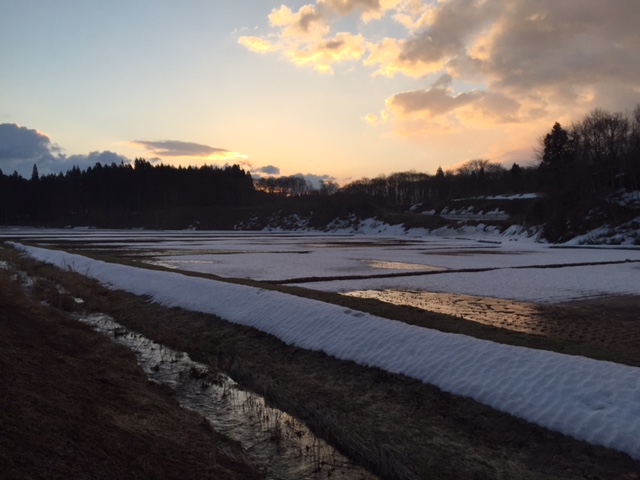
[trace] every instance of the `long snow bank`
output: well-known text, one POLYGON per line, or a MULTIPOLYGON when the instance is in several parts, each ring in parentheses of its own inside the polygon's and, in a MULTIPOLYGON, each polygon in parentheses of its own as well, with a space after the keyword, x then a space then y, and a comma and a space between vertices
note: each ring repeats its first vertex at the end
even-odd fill
POLYGON ((322 351, 337 358, 410 376, 454 394, 470 397, 484 404, 578 439, 625 452, 640 461, 640 369, 613 363, 490 342, 462 335, 444 333, 381 318, 329 304, 272 291, 187 276, 173 272, 160 272, 97 261, 74 254, 13 244, 36 259, 78 272, 110 286, 140 295, 147 295, 160 304, 215 314, 229 321, 256 328, 302 348, 322 351))

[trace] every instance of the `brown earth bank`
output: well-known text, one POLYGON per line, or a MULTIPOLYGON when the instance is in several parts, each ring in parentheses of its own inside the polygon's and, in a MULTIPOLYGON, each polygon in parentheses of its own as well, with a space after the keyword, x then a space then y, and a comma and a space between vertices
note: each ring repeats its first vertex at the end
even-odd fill
MULTIPOLYGON (((387 479, 640 479, 640 463, 621 453, 572 439, 486 407, 469 399, 444 393, 433 387, 405 377, 337 360, 321 353, 298 349, 258 331, 229 323, 214 316, 161 307, 135 296, 101 287, 97 283, 73 273, 23 260, 20 266, 39 278, 33 290, 55 307, 75 309, 71 296, 85 298, 87 310, 105 312, 127 327, 174 349, 185 351, 194 359, 225 371, 246 387, 264 395, 276 406, 303 419, 313 430, 355 460, 387 479), (69 293, 61 295, 55 284, 63 284, 69 293)), ((34 389, 32 396, 40 397, 40 390, 34 389)))
POLYGON ((9 272, 0 270, 0 478, 7 479, 256 479, 264 478, 245 461, 239 445, 215 433, 201 417, 179 407, 170 390, 147 381, 145 373, 138 367, 134 354, 57 311, 30 300, 9 276, 9 272))

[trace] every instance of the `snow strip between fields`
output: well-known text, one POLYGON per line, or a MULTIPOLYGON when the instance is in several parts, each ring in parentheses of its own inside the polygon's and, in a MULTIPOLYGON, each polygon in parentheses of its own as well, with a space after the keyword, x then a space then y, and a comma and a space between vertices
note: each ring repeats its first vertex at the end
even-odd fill
POLYGON ((322 351, 337 358, 409 376, 451 393, 470 397, 484 404, 578 439, 625 452, 640 461, 640 369, 604 361, 494 343, 462 335, 444 333, 381 318, 329 304, 272 291, 187 276, 173 272, 160 272, 97 261, 74 254, 13 244, 34 258, 89 276, 115 288, 150 297, 158 303, 217 315, 231 322, 253 327, 302 348, 322 351))

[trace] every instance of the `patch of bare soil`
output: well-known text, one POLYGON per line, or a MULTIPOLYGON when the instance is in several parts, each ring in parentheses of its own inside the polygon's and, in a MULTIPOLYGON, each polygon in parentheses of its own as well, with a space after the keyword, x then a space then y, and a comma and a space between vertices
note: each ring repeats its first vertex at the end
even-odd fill
POLYGON ((252 479, 264 478, 247 464, 239 446, 214 432, 202 418, 179 407, 170 390, 150 383, 136 362, 134 354, 76 321, 70 320, 54 309, 35 303, 27 298, 5 270, 0 270, 0 478, 7 479, 252 479))
POLYGON ((640 479, 640 463, 619 452, 581 442, 502 413, 465 398, 444 393, 436 388, 404 377, 338 360, 321 353, 298 349, 261 332, 229 323, 214 316, 161 307, 126 293, 106 289, 78 275, 39 265, 30 267, 40 276, 62 283, 73 296, 85 298, 88 309, 108 313, 127 327, 174 349, 188 352, 192 359, 220 368, 245 386, 263 395, 276 406, 304 420, 314 432, 336 446, 351 458, 387 479, 640 479))
POLYGON ((559 338, 568 338, 588 341, 595 344, 603 345, 613 350, 623 349, 640 352, 640 296, 634 295, 626 296, 605 296, 584 300, 573 301, 551 306, 539 306, 540 316, 547 320, 551 335, 555 335, 559 338))

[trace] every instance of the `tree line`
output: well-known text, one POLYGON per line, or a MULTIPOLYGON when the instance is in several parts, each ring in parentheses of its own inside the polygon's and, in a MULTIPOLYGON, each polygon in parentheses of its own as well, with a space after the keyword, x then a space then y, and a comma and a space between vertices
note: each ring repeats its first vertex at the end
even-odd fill
POLYGON ((258 191, 267 193, 270 195, 276 195, 284 197, 299 197, 305 195, 330 195, 338 191, 339 187, 336 181, 320 179, 318 188, 301 175, 289 175, 291 176, 267 177, 261 177, 254 180, 254 186, 258 191))
POLYGON ((322 185, 320 189, 314 189, 300 176, 257 179, 256 187, 259 191, 287 197, 323 194, 337 194, 341 196, 366 198, 378 206, 386 208, 401 209, 420 203, 427 204, 465 197, 536 192, 545 193, 545 216, 552 216, 554 210, 562 214, 568 209, 591 207, 612 193, 621 190, 640 190, 640 108, 639 104, 632 113, 611 113, 598 108, 566 129, 556 122, 549 133, 539 139, 539 144, 531 150, 535 161, 528 165, 513 163, 510 169, 486 159, 474 159, 446 171, 439 167, 434 175, 415 171, 401 172, 356 180, 338 188, 336 184, 322 185))
POLYGON ((372 179, 365 178, 350 183, 338 190, 345 195, 369 197, 380 206, 396 209, 403 209, 419 203, 427 204, 465 197, 501 194, 513 194, 535 191, 538 183, 537 168, 523 167, 515 162, 509 169, 485 159, 473 159, 456 168, 444 171, 440 166, 434 175, 412 171, 379 176, 372 179))
MULTIPOLYGON (((65 173, 40 176, 35 164, 30 179, 24 179, 17 172, 6 176, 0 169, 0 212, 6 224, 25 224, 81 214, 90 219, 92 214, 129 214, 212 207, 229 208, 287 204, 318 209, 325 205, 340 206, 341 211, 350 206, 367 206, 401 212, 416 204, 430 205, 441 204, 452 199, 503 194, 540 192, 544 194, 530 220, 546 225, 551 237, 559 238, 561 230, 571 230, 571 223, 591 215, 606 196, 621 189, 640 190, 640 105, 631 113, 611 113, 598 108, 567 128, 556 122, 534 150, 537 163, 532 165, 513 164, 508 168, 486 159, 474 159, 446 171, 439 167, 434 175, 412 171, 355 180, 341 187, 327 179, 314 186, 301 175, 255 178, 237 165, 222 168, 207 166, 183 168, 151 163, 139 157, 131 164, 96 165, 83 171, 75 167, 65 173), (330 203, 322 199, 332 196, 330 203)), ((601 215, 615 215, 614 211, 600 211, 601 215)))
POLYGON ((0 203, 4 209, 5 223, 32 223, 75 214, 128 214, 191 207, 207 207, 211 206, 236 207, 246 205, 252 201, 254 190, 251 175, 236 165, 220 168, 208 166, 182 168, 165 165, 154 165, 144 159, 138 158, 131 164, 125 163, 105 165, 97 164, 84 170, 74 167, 66 173, 52 174, 40 176, 36 164, 30 179, 25 179, 16 172, 11 175, 4 175, 0 170, 0 203))
POLYGON ((541 181, 540 189, 545 195, 543 215, 548 238, 561 241, 566 232, 574 231, 591 218, 595 223, 602 219, 615 223, 621 213, 615 203, 602 201, 614 192, 640 190, 640 104, 630 113, 611 113, 601 109, 593 110, 581 120, 565 128, 556 121, 550 132, 540 139, 537 151, 541 181))
POLYGON ((572 186, 575 193, 582 192, 605 194, 622 189, 637 190, 640 186, 640 104, 631 114, 611 113, 601 109, 596 109, 566 129, 556 122, 550 132, 541 140, 538 155, 546 189, 550 193, 572 186))

